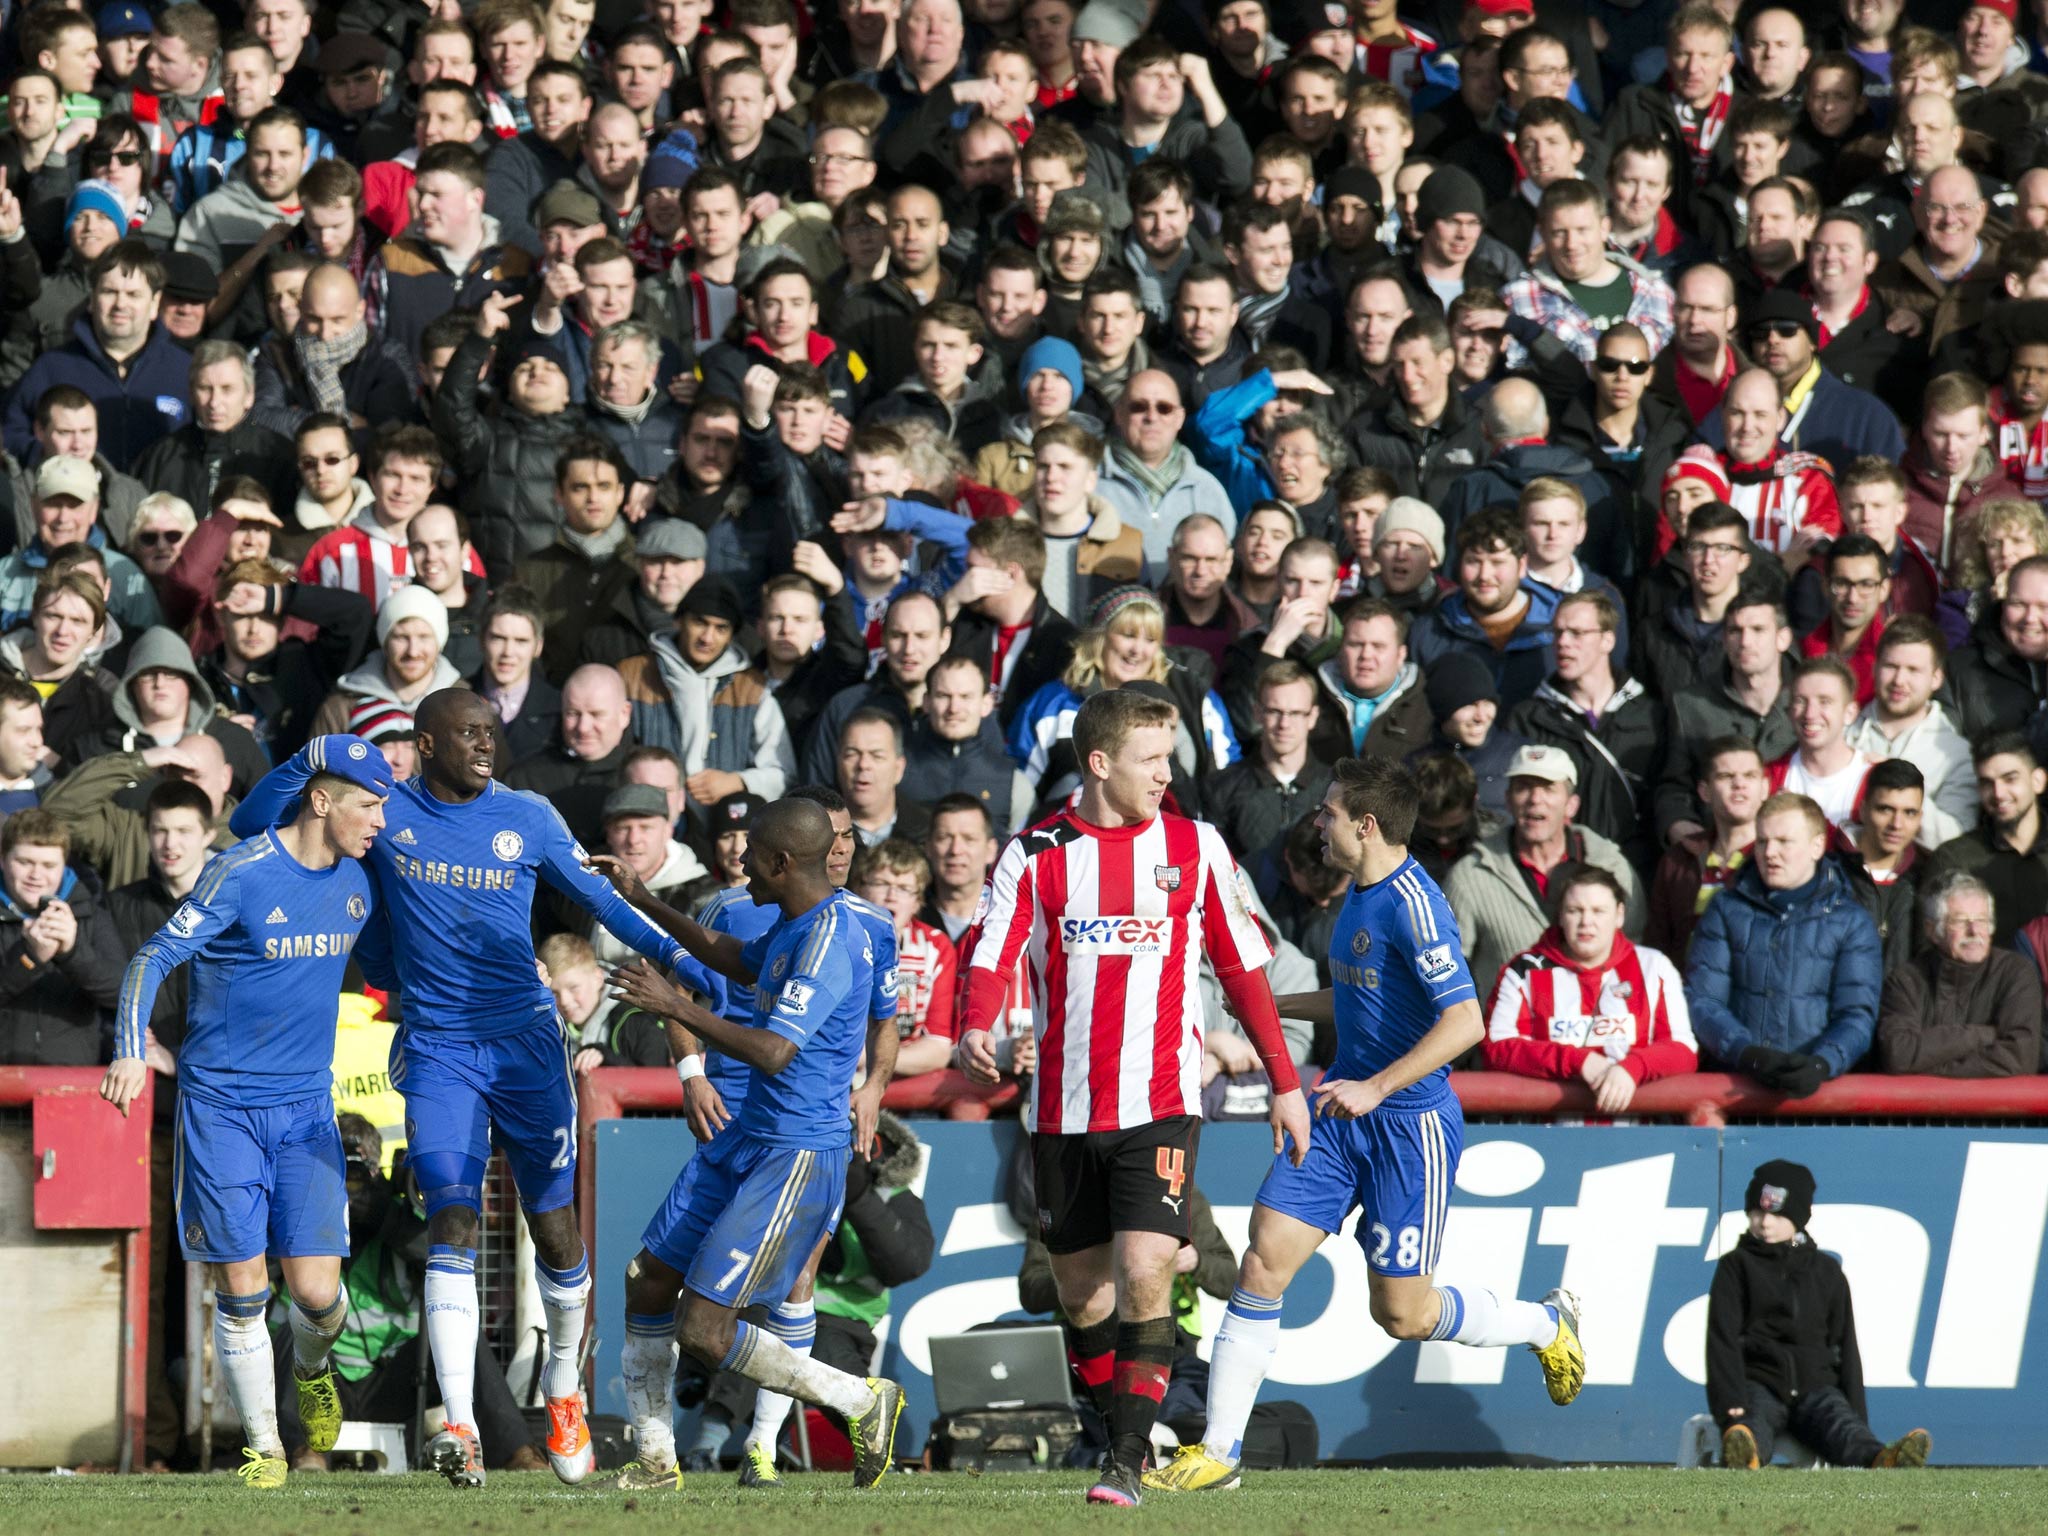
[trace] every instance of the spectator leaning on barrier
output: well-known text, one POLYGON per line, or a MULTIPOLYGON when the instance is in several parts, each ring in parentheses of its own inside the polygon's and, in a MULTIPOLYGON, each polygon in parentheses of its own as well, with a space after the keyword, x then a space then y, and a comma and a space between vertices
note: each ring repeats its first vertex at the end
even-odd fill
POLYGON ((1476 981, 1489 989, 1512 958, 1534 945, 1550 922, 1546 907, 1554 883, 1576 866, 1589 864, 1612 873, 1624 892, 1625 926, 1632 936, 1641 932, 1643 907, 1636 876, 1614 843, 1573 823, 1579 807, 1576 765, 1560 748, 1531 744, 1520 749, 1508 770, 1509 825, 1486 835, 1452 869, 1444 890, 1456 915, 1463 946, 1476 981))
POLYGON ((2041 1062, 2042 986, 2035 966, 2023 955, 1991 947, 1996 908, 1990 889, 1973 875, 1956 871, 1926 888, 1920 903, 1927 947, 1912 963, 1893 969, 1885 979, 1876 1034, 1877 1061, 1884 1071, 1961 1078, 2010 1076, 2035 1073, 2041 1062))
POLYGON ((1853 895, 1847 874, 1824 858, 1829 829, 1819 806, 1803 795, 1780 793, 1767 800, 1759 811, 1754 856, 1707 908, 1693 932, 1686 987, 1704 1054, 1726 1068, 1742 1071, 1789 1097, 1805 1097, 1827 1080, 1852 1070, 1870 1047, 1884 971, 1877 927, 1853 895))
POLYGON ((1490 1070, 1587 1083, 1601 1112, 1618 1115, 1627 1111, 1637 1087, 1653 1078, 1694 1071, 1698 1060, 1679 970, 1662 952, 1632 943, 1621 931, 1627 898, 1619 882, 1605 870, 1580 866, 1559 880, 1552 904, 1556 918, 1537 943, 1503 968, 1491 996, 1482 1058, 1490 1070))

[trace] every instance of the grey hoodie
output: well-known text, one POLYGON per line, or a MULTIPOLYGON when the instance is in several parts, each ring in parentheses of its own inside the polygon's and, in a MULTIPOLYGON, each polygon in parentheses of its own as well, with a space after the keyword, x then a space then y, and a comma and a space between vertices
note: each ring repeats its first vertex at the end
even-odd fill
POLYGON ((457 669, 443 656, 438 658, 431 678, 424 690, 409 702, 401 698, 386 677, 384 652, 381 647, 369 652, 360 666, 340 679, 336 689, 322 704, 310 728, 313 735, 346 732, 348 715, 357 704, 366 700, 381 700, 411 710, 428 694, 449 687, 467 686, 457 669))
POLYGON ((257 191, 246 179, 245 162, 241 162, 230 172, 223 186, 194 202, 180 223, 172 249, 199 253, 219 272, 229 266, 228 249, 252 247, 275 223, 298 221, 257 191))
POLYGON ((128 667, 114 696, 113 711, 126 730, 117 750, 142 750, 151 745, 169 745, 189 734, 203 733, 216 716, 215 695, 196 669, 188 644, 172 630, 159 626, 144 630, 130 650, 128 667), (185 728, 168 741, 145 730, 137 712, 129 689, 145 671, 166 670, 184 675, 192 689, 185 728))

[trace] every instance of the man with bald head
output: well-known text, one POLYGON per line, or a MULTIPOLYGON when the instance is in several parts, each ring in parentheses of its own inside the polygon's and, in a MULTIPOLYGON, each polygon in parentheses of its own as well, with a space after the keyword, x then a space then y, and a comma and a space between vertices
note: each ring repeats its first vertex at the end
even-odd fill
POLYGON ((1780 440, 1788 419, 1777 378, 1760 367, 1741 372, 1727 390, 1719 417, 1723 467, 1733 483, 1729 502, 1749 520, 1749 534, 1756 544, 1777 554, 1790 574, 1809 561, 1816 546, 1842 531, 1833 483, 1824 468, 1802 468, 1781 474, 1774 470, 1784 451, 1780 440))
POLYGON ((616 784, 623 759, 635 744, 624 682, 613 666, 592 664, 576 668, 563 684, 560 722, 556 739, 543 751, 508 769, 503 779, 508 787, 536 792, 553 804, 578 840, 591 847, 604 843, 603 803, 616 784))
POLYGON ((939 262, 951 234, 941 201, 933 191, 915 184, 898 187, 886 200, 888 264, 881 278, 849 286, 832 319, 833 335, 867 361, 871 397, 890 390, 913 373, 915 322, 926 304, 956 297, 954 278, 939 262))
POLYGON ((1938 373, 1975 365, 1975 336, 1988 307, 2001 292, 1996 239, 1985 239, 1985 228, 1999 185, 1958 164, 1948 164, 1932 172, 1916 193, 1911 212, 1914 235, 1910 246, 1879 266, 1871 284, 1894 312, 1907 312, 1919 321, 1919 336, 1938 373))
POLYGON ((1737 317, 1737 293, 1731 276, 1718 263, 1703 263, 1687 269, 1676 279, 1671 343, 1656 360, 1649 389, 1684 409, 1696 428, 1717 412, 1728 385, 1745 363, 1733 344, 1737 317))
POLYGON ((202 732, 189 735, 172 745, 150 745, 138 751, 113 751, 89 758, 80 768, 45 792, 42 804, 70 828, 72 861, 92 866, 108 890, 144 878, 151 869, 146 812, 131 791, 154 776, 191 782, 205 793, 211 808, 212 845, 219 850, 237 842, 226 822, 238 802, 232 791, 232 770, 221 744, 202 732))
POLYGON ((264 346, 257 354, 253 418, 258 424, 291 438, 308 415, 323 410, 345 415, 356 428, 412 419, 418 374, 402 345, 368 326, 360 285, 345 266, 325 262, 308 273, 301 296, 299 324, 286 347, 264 346))
POLYGON ((1627 582, 1634 575, 1634 543, 1613 486, 1578 449, 1550 444, 1550 418, 1542 392, 1528 379, 1510 376, 1494 387, 1479 409, 1480 435, 1486 455, 1483 465, 1455 481, 1439 505, 1447 546, 1455 544, 1460 523, 1488 506, 1519 505, 1524 488, 1538 478, 1561 479, 1575 486, 1585 498, 1588 533, 1579 553, 1586 566, 1617 583, 1627 582))
POLYGON ((634 111, 620 103, 612 102, 594 109, 583 131, 582 160, 597 191, 610 231, 623 239, 637 229, 641 218, 639 179, 647 157, 646 141, 634 111))
POLYGON ((1098 472, 1097 493, 1114 508, 1123 521, 1141 532, 1147 565, 1156 571, 1164 566, 1175 531, 1188 516, 1202 513, 1222 523, 1226 539, 1235 532, 1237 518, 1226 491, 1210 472, 1198 465, 1179 437, 1186 423, 1185 404, 1173 376, 1161 370, 1148 368, 1131 376, 1116 406, 1106 452, 1098 472))

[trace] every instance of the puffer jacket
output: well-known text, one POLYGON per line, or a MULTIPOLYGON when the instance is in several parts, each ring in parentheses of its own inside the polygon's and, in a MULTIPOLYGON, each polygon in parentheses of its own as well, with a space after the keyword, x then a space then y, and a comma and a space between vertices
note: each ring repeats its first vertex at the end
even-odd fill
POLYGON ((589 433, 586 413, 575 404, 550 416, 532 416, 504 403, 495 415, 485 415, 480 404, 479 372, 491 350, 490 340, 473 334, 458 346, 433 401, 432 420, 435 431, 451 447, 463 489, 460 504, 472 528, 472 540, 494 581, 507 579, 516 564, 553 545, 562 517, 553 497, 555 465, 570 438, 589 433))
POLYGON ((1354 746, 1351 700, 1336 659, 1326 659, 1314 668, 1318 686, 1319 715, 1310 733, 1310 756, 1327 765, 1354 755, 1406 759, 1428 742, 1434 730, 1422 672, 1413 662, 1404 664, 1387 694, 1379 701, 1360 743, 1354 746))
POLYGON ((57 896, 71 906, 79 925, 73 949, 42 964, 29 958, 24 931, 27 914, 0 892, 0 1063, 16 1065, 103 1065, 110 1057, 112 1012, 118 1001, 125 961, 117 932, 102 908, 98 890, 68 868, 57 896))
POLYGON ((1733 1066, 1750 1045, 1821 1057, 1834 1077, 1851 1070, 1872 1046, 1884 976, 1878 928, 1854 896, 1848 877, 1831 862, 1823 862, 1813 882, 1794 894, 1767 891, 1757 866, 1746 865, 1703 913, 1691 937, 1686 989, 1703 1055, 1724 1066, 1733 1066))
POLYGON ((685 778, 707 768, 739 773, 748 791, 767 799, 778 799, 795 769, 795 757, 780 709, 760 672, 751 666, 744 651, 733 644, 702 673, 689 664, 669 636, 654 636, 646 653, 625 659, 618 669, 626 685, 634 739, 642 746, 662 746, 678 754, 685 778))

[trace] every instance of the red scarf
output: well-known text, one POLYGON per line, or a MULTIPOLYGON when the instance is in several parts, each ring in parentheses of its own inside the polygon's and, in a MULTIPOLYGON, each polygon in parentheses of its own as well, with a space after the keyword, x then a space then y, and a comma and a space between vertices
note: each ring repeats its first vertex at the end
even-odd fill
POLYGON ((1997 432, 1994 450, 2010 478, 2020 486, 2024 495, 2037 501, 2048 497, 2048 413, 2029 430, 2006 404, 2001 386, 1992 390, 1990 398, 1990 415, 1997 432))
POLYGON ((1717 410, 1737 371, 1734 350, 1731 346, 1726 351, 1725 365, 1718 378, 1708 379, 1696 373, 1682 357, 1673 355, 1675 384, 1682 401, 1694 425, 1698 425, 1717 410))
MULTIPOLYGON (((812 366, 821 368, 836 350, 836 342, 815 329, 805 333, 806 361, 812 366)), ((773 361, 773 351, 766 339, 758 331, 746 333, 742 345, 768 355, 773 361)))
POLYGON ((1705 173, 1728 119, 1732 104, 1732 82, 1725 74, 1709 106, 1702 112, 1696 111, 1672 93, 1672 103, 1681 136, 1689 153, 1694 172, 1705 173))

